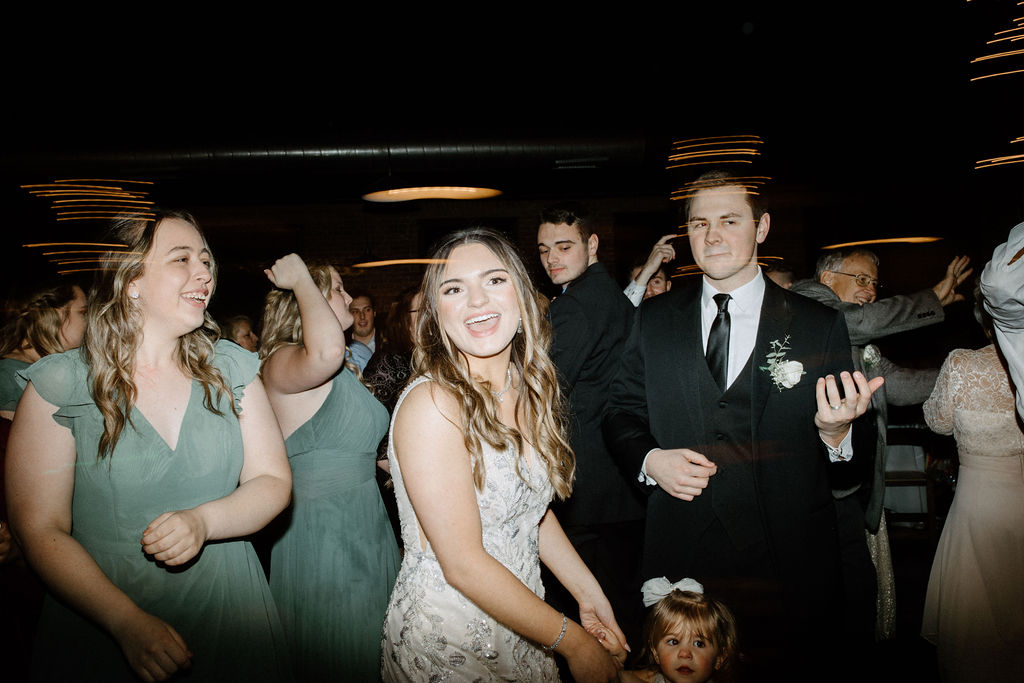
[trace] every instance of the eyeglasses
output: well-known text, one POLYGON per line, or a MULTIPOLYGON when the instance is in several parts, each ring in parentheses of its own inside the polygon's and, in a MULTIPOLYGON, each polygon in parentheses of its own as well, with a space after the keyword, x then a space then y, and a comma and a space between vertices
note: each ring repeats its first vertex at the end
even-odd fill
POLYGON ((829 271, 838 274, 854 278, 859 286, 877 288, 881 287, 880 281, 865 274, 858 274, 856 275, 839 271, 829 271))

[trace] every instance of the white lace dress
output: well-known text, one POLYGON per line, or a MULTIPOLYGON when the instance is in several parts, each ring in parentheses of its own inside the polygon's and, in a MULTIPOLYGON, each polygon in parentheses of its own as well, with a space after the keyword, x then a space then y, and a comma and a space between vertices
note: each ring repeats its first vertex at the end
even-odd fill
POLYGON ((934 432, 955 435, 960 463, 958 487, 937 548, 930 576, 921 635, 936 644, 941 674, 945 682, 974 681, 1017 681, 1024 670, 1024 435, 1016 421, 1013 392, 993 345, 982 350, 954 350, 944 363, 933 393, 924 406, 925 419, 934 432))
MULTIPOLYGON (((385 681, 558 681, 553 657, 494 620, 453 587, 447 584, 431 546, 421 549, 418 520, 411 505, 393 446, 389 446, 389 460, 398 502, 405 553, 385 619, 383 639, 382 676, 385 681)), ((522 479, 516 471, 514 452, 498 451, 484 444, 486 479, 484 492, 477 492, 484 548, 541 598, 545 594, 540 578, 538 539, 539 524, 553 496, 552 486, 534 457, 532 469, 521 460, 522 479)), ((419 377, 406 388, 395 407, 396 416, 409 390, 428 379, 419 377)))

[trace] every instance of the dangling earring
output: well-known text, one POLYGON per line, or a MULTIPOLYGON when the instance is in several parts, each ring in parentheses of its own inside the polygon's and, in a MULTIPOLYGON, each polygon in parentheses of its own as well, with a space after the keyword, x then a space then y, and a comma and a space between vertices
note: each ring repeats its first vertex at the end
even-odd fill
POLYGON ((138 300, 139 298, 139 292, 136 290, 138 289, 134 289, 129 291, 129 297, 133 300, 138 300))
POLYGON ((518 326, 516 334, 521 334, 523 331, 522 318, 520 318, 518 324, 518 326))

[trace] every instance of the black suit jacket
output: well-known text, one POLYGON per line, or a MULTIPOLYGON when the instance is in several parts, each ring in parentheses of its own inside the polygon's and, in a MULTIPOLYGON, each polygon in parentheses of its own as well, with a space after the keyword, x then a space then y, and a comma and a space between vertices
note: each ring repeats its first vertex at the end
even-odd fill
MULTIPOLYGON (((831 465, 812 418, 816 410, 815 387, 817 377, 852 369, 847 329, 842 315, 806 298, 790 293, 767 280, 757 337, 749 367, 752 374, 750 402, 754 488, 771 555, 783 583, 810 602, 834 597, 839 576, 834 506, 830 490, 829 469, 849 467, 849 463, 831 465), (779 390, 764 369, 772 341, 789 340, 785 360, 801 361, 805 374, 793 388, 779 390)), ((718 396, 702 395, 696 373, 706 366, 701 336, 700 309, 701 281, 696 281, 643 302, 623 355, 623 364, 613 384, 604 419, 604 431, 610 450, 636 476, 647 453, 654 448, 689 448, 699 452, 707 449, 704 417, 718 408, 718 396)), ((672 581, 683 577, 701 550, 696 541, 714 519, 716 508, 728 509, 727 491, 716 491, 714 475, 703 493, 690 502, 673 498, 659 487, 644 487, 649 492, 643 578, 666 576, 672 581)))
POLYGON ((553 329, 553 341, 550 355, 559 372, 560 383, 567 398, 571 414, 570 442, 576 455, 577 471, 571 500, 555 508, 562 523, 566 527, 643 519, 643 498, 629 483, 609 454, 601 434, 601 419, 612 381, 620 364, 622 351, 636 311, 602 264, 594 263, 551 303, 549 314, 553 329))

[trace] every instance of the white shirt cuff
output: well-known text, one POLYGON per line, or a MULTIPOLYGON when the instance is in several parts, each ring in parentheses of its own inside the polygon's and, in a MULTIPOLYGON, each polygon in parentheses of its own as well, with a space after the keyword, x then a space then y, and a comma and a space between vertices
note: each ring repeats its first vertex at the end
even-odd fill
MULTIPOLYGON (((851 425, 838 447, 834 448, 822 439, 828 451, 830 462, 846 462, 852 459, 853 454, 852 441, 852 434, 853 430, 851 425)), ((819 439, 821 437, 819 431, 819 439)))
POLYGON ((630 301, 634 307, 638 307, 642 301, 646 290, 646 286, 639 285, 636 281, 631 280, 628 285, 624 288, 623 293, 630 301))
POLYGON ((645 456, 637 479, 641 483, 651 486, 656 486, 657 484, 656 480, 647 475, 646 470, 646 464, 648 456, 655 450, 659 450, 656 448, 650 450, 645 456))

